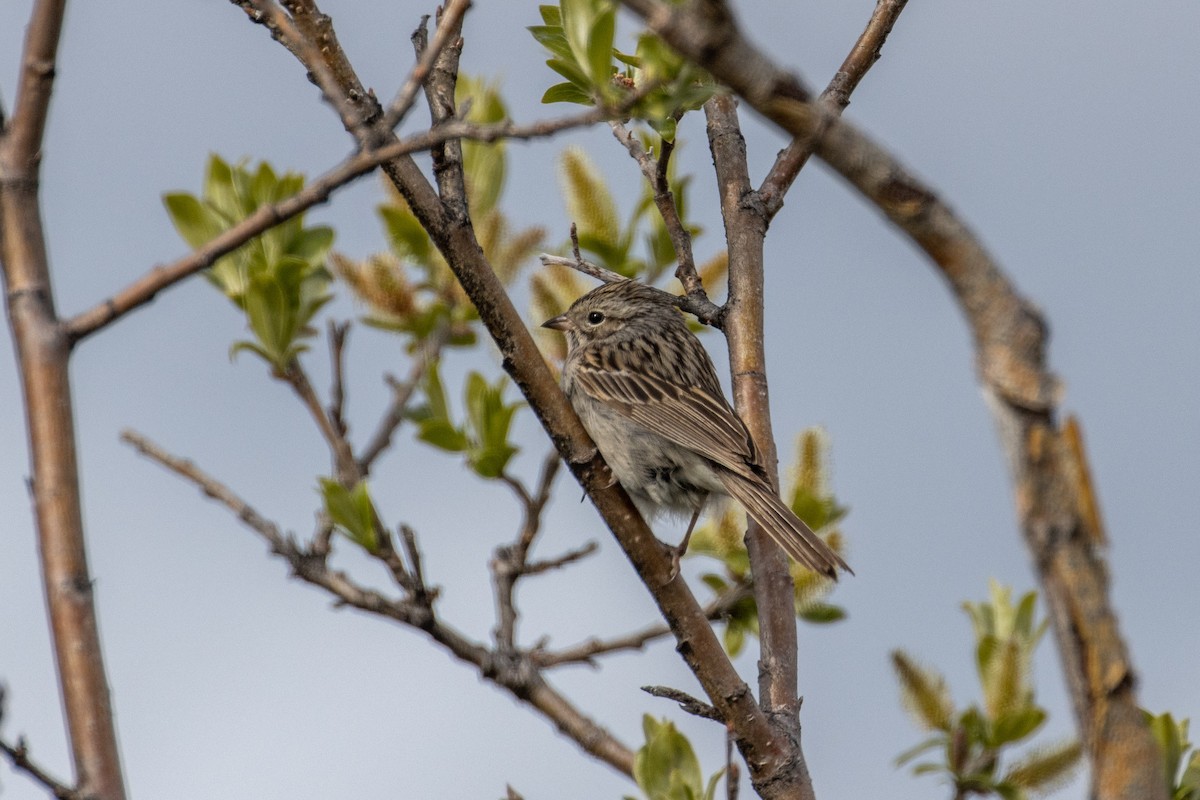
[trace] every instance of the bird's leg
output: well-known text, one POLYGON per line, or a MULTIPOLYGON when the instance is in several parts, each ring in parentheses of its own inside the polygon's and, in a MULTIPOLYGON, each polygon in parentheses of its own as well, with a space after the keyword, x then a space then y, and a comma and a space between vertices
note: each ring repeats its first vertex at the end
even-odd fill
POLYGON ((709 495, 706 494, 694 511, 686 531, 685 535, 679 545, 671 549, 672 567, 671 580, 678 574, 680 566, 680 561, 683 555, 686 554, 693 531, 706 504, 709 495))

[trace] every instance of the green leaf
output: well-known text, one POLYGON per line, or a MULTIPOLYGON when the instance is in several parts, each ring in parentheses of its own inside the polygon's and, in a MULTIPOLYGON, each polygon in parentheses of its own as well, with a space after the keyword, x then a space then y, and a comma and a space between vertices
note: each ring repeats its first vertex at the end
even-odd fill
POLYGON ((613 72, 612 59, 616 11, 615 7, 606 3, 605 8, 596 15, 589 31, 587 45, 587 58, 588 70, 595 86, 607 86, 613 72))
POLYGON ((704 791, 704 782, 699 763, 688 739, 667 720, 659 722, 645 714, 643 721, 645 743, 635 756, 633 773, 636 782, 650 800, 693 800, 702 796, 704 791))
POLYGON ((377 516, 365 481, 359 481, 353 488, 348 489, 339 482, 328 478, 320 478, 320 489, 324 502, 324 510, 339 531, 369 552, 374 552, 378 549, 377 526, 377 516))
POLYGON ((424 265, 429 264, 432 253, 432 246, 427 233, 406 205, 389 204, 380 206, 377 210, 384 224, 390 246, 395 255, 402 260, 408 260, 424 265))
POLYGON ((199 248, 220 234, 224 228, 214 213, 209 211, 194 195, 184 193, 168 193, 163 195, 163 203, 177 231, 187 244, 194 248, 199 248))
POLYGON ((994 720, 991 726, 991 745, 997 747, 1019 741, 1032 734, 1046 720, 1046 712, 1040 708, 1035 706, 1022 709, 1007 711, 994 720))
POLYGON ((557 25, 545 25, 541 26, 529 26, 527 29, 535 39, 539 43, 557 58, 568 60, 574 59, 570 47, 563 33, 561 26, 557 25))
POLYGON ((937 734, 926 739, 901 753, 895 760, 895 766, 900 767, 911 761, 929 750, 940 747, 945 743, 946 739, 945 734, 937 734))
POLYGON ((541 98, 542 104, 549 104, 559 102, 566 102, 584 105, 591 105, 593 101, 589 94, 571 82, 563 82, 550 86, 541 98))
POLYGON ((562 27, 562 18, 560 10, 557 5, 551 5, 545 4, 539 6, 539 12, 544 22, 547 26, 562 27))
POLYGON ((465 433, 453 425, 449 420, 442 418, 434 418, 425 421, 420 425, 418 436, 420 440, 446 451, 451 452, 463 452, 469 447, 469 441, 465 433))

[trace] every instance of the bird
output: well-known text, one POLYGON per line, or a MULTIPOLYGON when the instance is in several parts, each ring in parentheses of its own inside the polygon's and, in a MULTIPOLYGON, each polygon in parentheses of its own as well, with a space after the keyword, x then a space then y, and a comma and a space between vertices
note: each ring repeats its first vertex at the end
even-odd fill
POLYGON ((600 285, 575 301, 567 311, 544 322, 543 327, 565 333, 568 349, 562 372, 562 386, 569 400, 615 476, 647 519, 663 511, 692 515, 686 533, 673 555, 676 564, 686 549, 696 522, 710 497, 733 497, 787 555, 814 571, 837 581, 839 568, 853 574, 846 562, 781 500, 763 466, 761 453, 748 429, 726 399, 713 364, 701 341, 692 333, 670 294, 630 279, 600 285))

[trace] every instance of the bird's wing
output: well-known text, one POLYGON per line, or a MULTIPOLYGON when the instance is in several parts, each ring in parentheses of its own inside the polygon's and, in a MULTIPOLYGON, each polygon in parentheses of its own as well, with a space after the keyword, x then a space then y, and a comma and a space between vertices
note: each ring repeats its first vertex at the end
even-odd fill
POLYGON ((687 448, 747 478, 759 478, 759 456, 749 432, 722 395, 715 375, 705 376, 704 385, 682 386, 661 376, 633 370, 626 364, 609 359, 609 363, 601 364, 598 357, 583 356, 577 363, 574 378, 577 386, 590 396, 653 432, 687 448))

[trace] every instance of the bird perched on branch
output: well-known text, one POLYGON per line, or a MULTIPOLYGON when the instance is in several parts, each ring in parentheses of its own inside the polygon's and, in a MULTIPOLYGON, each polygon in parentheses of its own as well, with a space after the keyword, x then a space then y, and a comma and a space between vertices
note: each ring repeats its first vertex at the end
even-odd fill
POLYGON ((546 321, 543 326, 565 333, 569 349, 563 371, 563 387, 572 404, 612 471, 645 516, 664 511, 692 514, 686 535, 674 553, 677 559, 685 550, 696 523, 710 495, 733 497, 788 555, 805 566, 836 580, 838 567, 852 573, 847 564, 780 499, 761 464, 761 456, 747 428, 725 399, 712 361, 666 293, 629 279, 602 285, 578 299, 566 313, 546 321))

